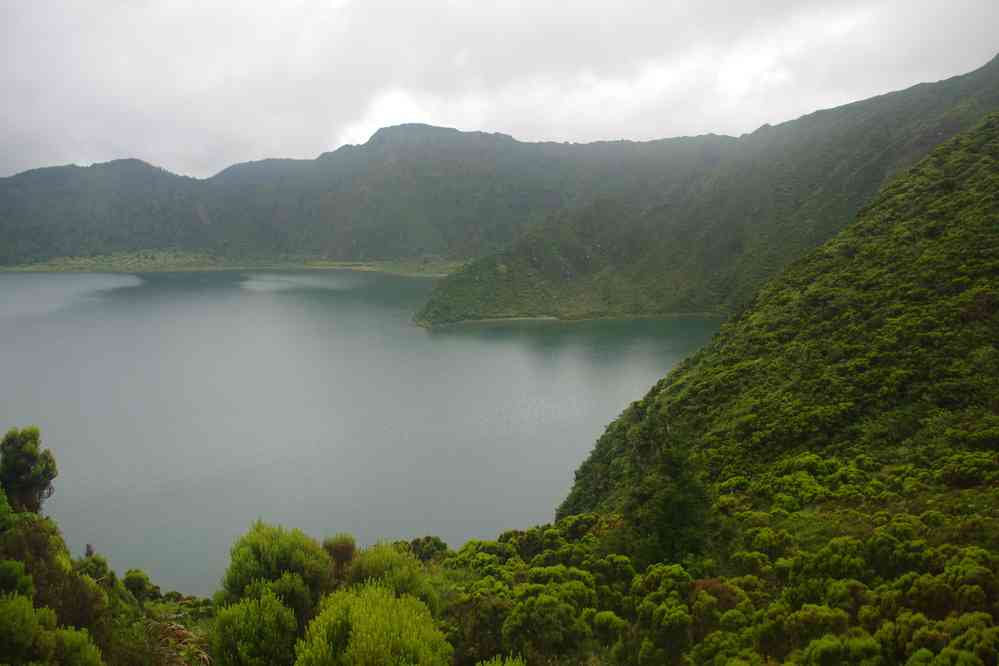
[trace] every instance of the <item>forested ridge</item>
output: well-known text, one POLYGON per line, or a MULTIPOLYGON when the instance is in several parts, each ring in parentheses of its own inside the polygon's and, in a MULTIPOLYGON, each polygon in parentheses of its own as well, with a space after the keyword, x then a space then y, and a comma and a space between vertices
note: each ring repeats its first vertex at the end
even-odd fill
POLYGON ((472 319, 540 315, 568 318, 696 313, 730 314, 746 303, 767 279, 841 230, 888 179, 928 153, 937 144, 978 123, 988 112, 999 110, 999 61, 998 57, 976 72, 813 113, 775 126, 765 126, 729 144, 715 167, 692 186, 663 193, 660 201, 644 202, 624 197, 605 196, 591 204, 561 210, 546 223, 530 228, 508 249, 473 262, 442 281, 416 320, 431 325, 472 319))
POLYGON ((9 430, 0 450, 0 654, 7 663, 100 664, 739 664, 996 665, 999 652, 999 152, 998 113, 943 145, 882 189, 847 228, 773 278, 709 345, 682 364, 611 424, 585 463, 553 524, 506 532, 493 541, 470 541, 454 551, 434 536, 361 548, 334 527, 322 539, 259 521, 234 543, 219 592, 209 600, 162 592, 138 569, 119 577, 97 552, 71 558, 54 523, 39 513, 57 478, 56 462, 32 428, 9 430))
POLYGON ((234 165, 205 180, 178 176, 136 159, 119 160, 85 167, 67 166, 38 169, 0 179, 0 265, 26 264, 61 257, 80 257, 142 251, 206 253, 228 260, 290 259, 374 260, 408 258, 463 259, 487 254, 507 246, 526 227, 563 208, 576 207, 608 194, 648 202, 704 176, 734 139, 712 135, 643 142, 616 141, 587 144, 523 143, 505 135, 461 131, 424 125, 402 125, 379 130, 362 146, 347 145, 313 160, 273 159, 234 165))

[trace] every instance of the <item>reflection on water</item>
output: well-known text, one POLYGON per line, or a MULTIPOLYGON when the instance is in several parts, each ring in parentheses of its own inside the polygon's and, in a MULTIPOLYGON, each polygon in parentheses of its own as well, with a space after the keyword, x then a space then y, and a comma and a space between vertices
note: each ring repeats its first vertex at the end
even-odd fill
POLYGON ((256 517, 297 527, 319 536, 350 530, 363 542, 437 534, 456 547, 469 538, 495 537, 501 530, 546 522, 567 491, 574 471, 608 422, 718 328, 715 321, 602 321, 567 323, 528 321, 461 326, 430 332, 413 325, 409 319, 432 288, 432 281, 344 271, 161 273, 140 276, 0 275, 0 367, 17 381, 0 382, 0 427, 37 423, 62 472, 48 506, 76 553, 92 542, 117 568, 144 567, 165 587, 206 594, 216 589, 231 543, 256 517))
POLYGON ((261 291, 265 292, 307 289, 342 290, 356 289, 362 287, 365 283, 363 276, 355 272, 338 271, 323 273, 258 273, 246 274, 241 283, 242 288, 252 291, 261 291))
POLYGON ((77 304, 84 300, 100 298, 107 292, 116 289, 141 286, 143 280, 133 275, 101 274, 76 274, 72 276, 61 274, 25 274, 3 274, 1 297, 0 317, 9 317, 40 315, 48 313, 77 304))

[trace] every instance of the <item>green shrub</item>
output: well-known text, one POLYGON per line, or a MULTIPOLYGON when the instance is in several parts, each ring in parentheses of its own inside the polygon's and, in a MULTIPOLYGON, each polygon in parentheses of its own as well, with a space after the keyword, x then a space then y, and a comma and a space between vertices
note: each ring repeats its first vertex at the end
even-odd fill
POLYGON ((590 635, 590 630, 572 605, 553 595, 543 593, 529 597, 515 604, 503 624, 502 633, 504 647, 512 652, 523 654, 533 661, 540 661, 557 656, 573 656, 582 648, 582 644, 590 635))
POLYGON ((124 586, 140 603, 145 601, 158 599, 161 595, 159 587, 153 584, 146 573, 137 569, 129 569, 126 573, 122 580, 124 586))
POLYGON ((242 598, 247 587, 258 581, 276 581, 286 573, 298 574, 309 589, 313 599, 317 600, 332 588, 333 576, 332 560, 318 542, 297 529, 291 530, 257 521, 248 532, 238 539, 231 549, 230 563, 223 580, 223 587, 229 599, 237 600, 242 598))
POLYGON ((883 664, 880 647, 874 639, 866 635, 843 637, 831 635, 826 635, 809 643, 803 651, 800 663, 809 666, 832 666, 840 664, 855 664, 859 666, 879 666, 883 664))
POLYGON ((428 609, 422 602, 410 596, 396 597, 391 589, 372 584, 366 584, 357 587, 332 593, 322 601, 319 614, 309 625, 304 639, 300 640, 296 649, 296 666, 337 666, 391 664, 409 664, 413 666, 445 666, 450 664, 452 649, 436 626, 428 609))
POLYGON ((294 612, 300 632, 304 630, 309 619, 311 619, 314 606, 313 598, 308 588, 301 577, 297 573, 286 572, 275 581, 258 581, 253 583, 244 590, 244 598, 258 598, 268 591, 274 594, 281 602, 285 606, 294 612))
POLYGON ((520 657, 504 657, 498 656, 487 660, 478 662, 475 666, 527 666, 527 662, 520 657))
POLYGON ((422 562, 426 562, 437 561, 441 559, 447 554, 448 550, 447 544, 437 536, 426 536, 414 539, 409 542, 409 548, 413 555, 422 562))
POLYGON ((220 666, 273 666, 290 665, 293 661, 297 627, 295 615, 290 609, 284 606, 272 591, 264 590, 258 598, 248 598, 219 611, 211 636, 211 651, 216 664, 220 666))
POLYGON ((50 608, 55 612, 58 624, 87 629, 97 644, 106 648, 110 639, 111 610, 108 595, 91 577, 76 571, 64 542, 55 524, 51 519, 32 513, 20 513, 8 528, 0 533, 0 559, 16 560, 22 563, 26 574, 31 576, 35 588, 34 602, 37 606, 50 608))
POLYGON ((0 594, 14 594, 21 595, 30 599, 34 596, 34 586, 31 576, 27 574, 23 563, 15 560, 0 560, 0 594))
POLYGON ((949 456, 944 462, 940 469, 939 476, 942 481, 951 487, 966 488, 982 485, 999 477, 999 458, 996 454, 980 452, 975 453, 963 452, 949 456))
POLYGON ((338 533, 331 537, 325 538, 322 545, 324 550, 328 553, 335 565, 335 575, 338 580, 344 580, 348 568, 357 553, 355 538, 350 534, 346 533, 338 533))
POLYGON ((50 450, 40 450, 40 434, 37 427, 28 427, 21 430, 13 428, 7 432, 0 444, 0 485, 5 491, 12 507, 18 511, 39 512, 44 501, 51 496, 53 490, 52 483, 58 473, 54 457, 50 450))
POLYGON ((382 543, 370 547, 357 554, 350 568, 349 579, 352 584, 368 582, 376 582, 383 587, 391 590, 398 596, 408 594, 422 601, 435 615, 441 607, 440 595, 429 575, 421 563, 411 553, 403 551, 390 544, 382 543))
POLYGON ((600 611, 595 614, 593 620, 593 630, 595 635, 603 644, 608 645, 616 641, 628 626, 627 622, 619 617, 613 611, 600 611))
POLYGON ((61 666, 103 666, 100 651, 92 641, 87 631, 67 628, 58 628, 55 614, 48 608, 34 608, 30 599, 23 595, 0 595, 0 658, 15 666, 22 664, 57 664, 61 666))

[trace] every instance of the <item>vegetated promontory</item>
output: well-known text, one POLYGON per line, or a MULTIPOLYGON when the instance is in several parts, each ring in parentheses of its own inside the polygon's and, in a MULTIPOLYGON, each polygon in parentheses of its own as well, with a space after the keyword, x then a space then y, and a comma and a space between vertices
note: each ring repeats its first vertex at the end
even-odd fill
POLYGON ((725 144, 716 165, 708 172, 659 191, 656 199, 606 196, 592 204, 563 209, 543 224, 532 226, 508 249, 473 262, 442 281, 416 319, 430 325, 473 319, 547 315, 565 318, 702 313, 729 314, 748 301, 765 280, 842 229, 887 180, 928 153, 934 146, 979 122, 986 113, 999 109, 999 57, 969 74, 814 113, 776 126, 766 126, 725 144))
POLYGON ((671 373, 611 425, 581 468, 555 524, 505 532, 494 541, 471 541, 454 552, 433 536, 358 549, 349 535, 333 534, 321 542, 300 532, 258 522, 234 544, 221 588, 212 601, 161 593, 140 570, 118 578, 97 553, 71 560, 53 522, 37 514, 57 472, 33 428, 8 432, 0 455, 0 654, 10 664, 205 664, 478 664, 741 664, 996 665, 999 652, 999 152, 999 114, 948 142, 886 186, 846 229, 772 279, 708 346, 671 373))

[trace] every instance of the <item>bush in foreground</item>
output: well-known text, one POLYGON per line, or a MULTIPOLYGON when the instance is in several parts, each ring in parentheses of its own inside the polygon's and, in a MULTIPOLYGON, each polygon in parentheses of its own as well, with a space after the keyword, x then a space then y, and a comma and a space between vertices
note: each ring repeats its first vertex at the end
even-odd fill
POLYGON ((444 666, 450 664, 452 648, 438 629, 427 607, 421 601, 409 596, 396 597, 392 591, 377 585, 367 584, 331 594, 322 601, 320 612, 308 627, 305 638, 298 643, 296 666, 333 666, 395 664, 410 664, 414 666, 444 666))

